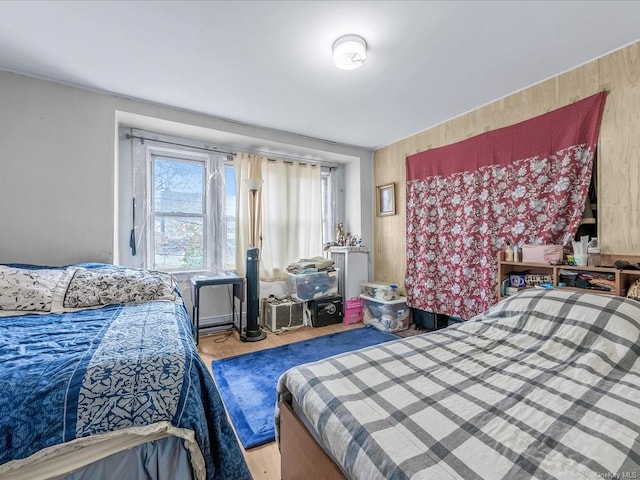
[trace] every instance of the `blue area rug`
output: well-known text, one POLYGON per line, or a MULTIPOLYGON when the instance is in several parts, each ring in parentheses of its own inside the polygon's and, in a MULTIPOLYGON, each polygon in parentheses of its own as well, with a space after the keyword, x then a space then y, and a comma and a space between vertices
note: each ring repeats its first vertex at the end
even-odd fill
POLYGON ((344 331, 286 345, 223 359, 212 362, 213 374, 219 390, 239 438, 245 449, 252 448, 275 440, 274 423, 274 415, 276 400, 276 387, 279 377, 287 370, 295 366, 319 360, 323 358, 400 338, 395 334, 382 332, 368 325, 367 327, 344 331))

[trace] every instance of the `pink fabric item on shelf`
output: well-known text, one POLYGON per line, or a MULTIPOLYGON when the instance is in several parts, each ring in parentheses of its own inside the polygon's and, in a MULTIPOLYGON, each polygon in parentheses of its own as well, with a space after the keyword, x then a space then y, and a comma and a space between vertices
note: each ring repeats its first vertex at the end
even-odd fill
POLYGON ((522 262, 529 263, 549 263, 554 261, 563 260, 563 249, 562 245, 523 245, 522 250, 522 262))

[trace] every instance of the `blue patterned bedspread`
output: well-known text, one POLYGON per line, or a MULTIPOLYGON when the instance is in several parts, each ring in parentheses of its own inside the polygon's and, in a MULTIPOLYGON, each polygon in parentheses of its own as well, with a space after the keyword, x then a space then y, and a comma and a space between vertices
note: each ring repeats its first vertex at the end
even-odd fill
POLYGON ((191 336, 191 323, 183 305, 175 302, 155 301, 140 304, 116 305, 64 314, 28 315, 0 318, 0 466, 9 461, 28 457, 43 448, 95 434, 167 421, 176 427, 192 430, 204 456, 208 479, 251 478, 234 434, 227 420, 218 392, 208 371, 198 354, 191 336))

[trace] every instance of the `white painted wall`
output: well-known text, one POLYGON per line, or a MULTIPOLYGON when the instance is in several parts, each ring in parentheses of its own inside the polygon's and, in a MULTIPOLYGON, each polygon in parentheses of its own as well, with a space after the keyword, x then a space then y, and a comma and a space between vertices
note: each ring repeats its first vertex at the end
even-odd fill
POLYGON ((114 149, 113 136, 114 114, 112 97, 35 80, 22 76, 0 72, 0 262, 22 262, 52 264, 88 261, 109 261, 112 257, 113 179, 114 149))
MULTIPOLYGON (((13 262, 59 265, 87 261, 110 262, 117 261, 114 238, 127 232, 118 232, 114 219, 116 206, 117 128, 120 124, 202 139, 225 141, 259 150, 265 150, 302 156, 321 153, 328 160, 359 163, 359 168, 349 168, 345 180, 350 197, 357 197, 361 218, 373 219, 370 195, 371 185, 361 185, 357 170, 373 172, 371 151, 353 147, 328 144, 286 133, 244 125, 168 107, 91 91, 0 71, 0 263, 13 262)), ((372 221, 370 231, 363 235, 373 239, 372 221)))

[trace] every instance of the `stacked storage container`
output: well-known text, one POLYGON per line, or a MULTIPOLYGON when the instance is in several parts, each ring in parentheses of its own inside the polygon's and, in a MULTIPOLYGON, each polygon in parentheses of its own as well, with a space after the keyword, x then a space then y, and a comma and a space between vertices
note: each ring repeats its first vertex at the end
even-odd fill
POLYGON ((411 321, 410 309, 406 303, 406 297, 403 297, 398 294, 396 285, 382 282, 371 282, 362 285, 362 293, 360 297, 362 301, 364 323, 372 325, 380 330, 390 332, 396 332, 406 330, 410 327, 411 321))
POLYGON ((345 310, 343 322, 346 325, 363 321, 363 315, 362 299, 358 297, 353 298, 345 299, 345 310))
POLYGON ((311 325, 315 327, 319 327, 342 322, 343 318, 343 304, 342 297, 338 295, 338 272, 335 270, 324 271, 296 274, 288 273, 286 285, 289 294, 296 300, 300 302, 305 302, 305 315, 309 316, 311 325))
POLYGON ((330 296, 335 296, 338 292, 338 279, 336 271, 323 271, 303 274, 295 274, 287 273, 287 279, 286 284, 288 292, 295 300, 303 302, 330 296))

